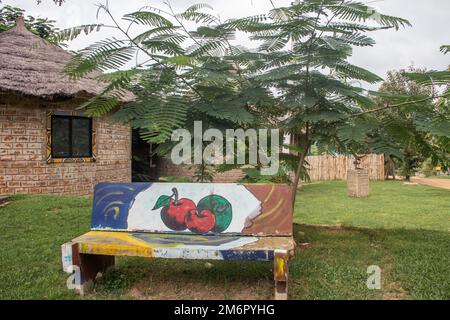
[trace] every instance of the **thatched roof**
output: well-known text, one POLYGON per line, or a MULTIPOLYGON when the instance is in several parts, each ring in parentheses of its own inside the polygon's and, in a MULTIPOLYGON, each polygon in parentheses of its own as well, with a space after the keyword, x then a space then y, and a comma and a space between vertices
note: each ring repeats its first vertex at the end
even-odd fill
MULTIPOLYGON (((10 92, 21 95, 40 97, 46 99, 53 99, 56 97, 78 97, 83 98, 98 95, 106 86, 106 82, 100 82, 94 78, 101 74, 99 73, 93 73, 85 78, 78 80, 71 80, 67 75, 63 74, 64 67, 70 60, 72 56, 70 53, 55 45, 49 43, 25 28, 24 24, 23 17, 19 17, 16 22, 16 26, 7 31, 0 33, 0 92, 10 92)), ((123 103, 134 99, 133 93, 127 93, 122 99, 123 103)))

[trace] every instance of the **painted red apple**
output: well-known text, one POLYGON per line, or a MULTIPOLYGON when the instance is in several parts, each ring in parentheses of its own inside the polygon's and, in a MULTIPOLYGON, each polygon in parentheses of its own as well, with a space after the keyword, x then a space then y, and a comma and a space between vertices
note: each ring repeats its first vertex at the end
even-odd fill
POLYGON ((186 216, 185 220, 187 228, 194 233, 201 234, 205 234, 211 231, 215 226, 216 222, 216 218, 214 214, 209 210, 205 210, 199 211, 195 210, 191 210, 186 216))
POLYGON ((161 218, 165 225, 170 229, 174 231, 183 231, 187 229, 187 226, 185 221, 188 213, 193 210, 196 211, 196 205, 192 200, 183 198, 178 200, 178 190, 174 187, 172 196, 161 196, 158 200, 153 210, 163 207, 161 211, 161 218))

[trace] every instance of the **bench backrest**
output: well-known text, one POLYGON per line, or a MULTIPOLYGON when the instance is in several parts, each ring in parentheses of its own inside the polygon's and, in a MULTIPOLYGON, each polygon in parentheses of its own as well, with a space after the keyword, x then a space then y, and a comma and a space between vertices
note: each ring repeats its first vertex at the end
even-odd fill
POLYGON ((272 184, 268 185, 258 184, 230 184, 170 183, 100 183, 95 187, 93 205, 91 230, 100 230, 161 233, 196 234, 227 234, 268 236, 281 235, 292 235, 292 196, 291 189, 288 185, 272 184))

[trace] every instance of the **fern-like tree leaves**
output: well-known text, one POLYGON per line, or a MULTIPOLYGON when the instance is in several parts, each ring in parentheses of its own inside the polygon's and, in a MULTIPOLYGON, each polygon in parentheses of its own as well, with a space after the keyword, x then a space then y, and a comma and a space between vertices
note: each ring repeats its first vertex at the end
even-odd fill
MULTIPOLYGON (((146 40, 150 39, 155 36, 164 36, 173 35, 179 31, 180 27, 178 26, 161 26, 163 27, 158 27, 149 29, 138 35, 133 38, 133 42, 139 44, 146 40)), ((177 36, 180 37, 179 33, 177 36)), ((185 37, 183 37, 184 41, 185 37)), ((180 43, 180 41, 177 42, 180 43)))
POLYGON ((378 122, 370 117, 357 117, 358 114, 376 107, 373 97, 354 82, 378 83, 383 79, 363 68, 350 64, 348 59, 352 54, 352 48, 356 46, 370 47, 376 43, 367 33, 383 29, 410 26, 407 20, 382 14, 362 2, 330 0, 305 0, 288 7, 272 9, 268 14, 233 20, 226 23, 228 27, 247 32, 251 38, 262 42, 257 54, 246 53, 242 56, 254 57, 251 65, 251 80, 276 90, 280 106, 285 113, 279 127, 293 136, 294 146, 301 149, 296 170, 296 181, 304 174, 303 163, 311 145, 328 145, 327 150, 336 150, 355 153, 359 150, 380 150, 383 142, 376 131, 378 122))
POLYGON ((430 133, 431 135, 439 137, 445 137, 450 138, 450 117, 442 114, 433 114, 431 117, 430 114, 425 114, 421 113, 416 116, 415 123, 416 125, 421 131, 430 133))
POLYGON ((403 27, 412 26, 408 20, 402 18, 386 15, 379 12, 375 9, 361 2, 347 1, 342 2, 340 1, 325 1, 325 6, 333 12, 338 18, 349 21, 356 22, 374 21, 375 22, 382 26, 395 28, 397 30, 403 27))
POLYGON ((446 54, 450 52, 450 45, 442 45, 440 49, 442 53, 446 54))
POLYGON ((54 34, 52 38, 53 42, 59 42, 70 41, 76 39, 80 34, 88 35, 93 32, 99 32, 105 26, 102 24, 90 24, 86 25, 83 25, 65 29, 61 30, 54 34))
POLYGON ((155 70, 141 71, 135 70, 131 78, 139 80, 130 81, 127 87, 134 92, 137 97, 136 100, 122 107, 113 115, 113 119, 118 121, 130 123, 134 129, 139 129, 142 137, 147 140, 156 144, 161 144, 169 140, 173 131, 183 127, 187 119, 187 114, 189 107, 189 102, 183 94, 183 90, 177 87, 177 79, 174 70, 166 69, 168 70, 153 69, 155 70))
MULTIPOLYGON (((171 132, 178 128, 192 129, 194 120, 202 120, 205 127, 226 128, 276 127, 292 135, 294 143, 292 147, 300 151, 296 154, 283 156, 282 167, 297 172, 297 177, 306 176, 305 157, 312 144, 336 145, 342 150, 349 150, 344 144, 356 145, 373 140, 381 135, 369 120, 370 116, 356 120, 356 115, 376 107, 373 97, 356 82, 377 83, 382 79, 371 72, 348 62, 354 46, 371 47, 375 43, 368 33, 387 28, 399 28, 410 24, 406 20, 381 14, 361 2, 336 0, 305 0, 293 5, 272 9, 268 13, 221 22, 208 4, 195 4, 180 13, 175 12, 168 1, 166 10, 150 7, 125 15, 122 20, 114 18, 106 6, 99 6, 111 19, 113 28, 122 36, 97 42, 80 51, 65 70, 74 78, 82 77, 94 71, 113 72, 111 83, 102 95, 93 98, 84 106, 93 114, 115 113, 113 118, 126 122, 139 129, 143 137, 162 146, 160 150, 169 150, 171 132), (235 35, 238 31, 246 33, 257 49, 251 50, 235 45, 235 35), (124 90, 132 90, 137 97, 136 101, 124 106, 119 103, 124 90), (146 30, 136 32, 135 24, 146 30), (145 61, 136 61, 136 56, 145 61), (128 73, 123 70, 134 68, 128 73)), ((84 30, 80 27, 64 34, 68 38, 79 35, 84 30)), ((433 120, 436 131, 446 131, 441 121, 433 120)), ((258 181, 257 174, 250 170, 247 177, 258 181)), ((91 33, 99 27, 91 26, 86 30, 91 33)))
POLYGON ((416 72, 409 72, 405 73, 405 75, 408 79, 413 81, 419 84, 420 85, 446 85, 450 83, 450 71, 430 71, 426 72, 422 72, 424 73, 416 72))
POLYGON ((372 150, 380 150, 388 156, 393 156, 400 159, 405 176, 409 177, 426 159, 431 158, 433 164, 440 164, 445 167, 449 165, 450 148, 447 142, 450 138, 450 115, 445 96, 447 90, 439 88, 448 84, 446 72, 416 70, 388 72, 388 78, 383 84, 380 92, 376 93, 378 104, 383 106, 374 113, 366 114, 377 126, 366 135, 370 139, 372 150), (441 91, 441 98, 437 99, 435 95, 441 91))
POLYGON ((118 70, 133 58, 137 49, 128 42, 130 41, 113 38, 107 38, 107 39, 99 41, 80 51, 73 57, 71 62, 66 66, 65 71, 70 77, 77 79, 82 77, 90 73, 95 70, 100 71, 118 70))
POLYGON ((139 11, 134 13, 126 14, 123 18, 123 19, 132 23, 139 24, 147 25, 155 27, 171 27, 174 25, 171 21, 159 14, 151 11, 139 11))
POLYGON ((369 119, 360 117, 353 121, 344 123, 340 126, 339 126, 337 131, 337 135, 340 140, 346 144, 354 142, 362 144, 366 141, 368 135, 372 130, 376 129, 376 123, 375 123, 369 119))
POLYGON ((213 15, 209 13, 201 12, 205 9, 212 10, 213 8, 208 4, 200 3, 202 4, 195 4, 186 9, 184 12, 175 15, 176 18, 197 23, 203 23, 207 25, 209 25, 215 23, 215 24, 219 23, 219 19, 213 15))

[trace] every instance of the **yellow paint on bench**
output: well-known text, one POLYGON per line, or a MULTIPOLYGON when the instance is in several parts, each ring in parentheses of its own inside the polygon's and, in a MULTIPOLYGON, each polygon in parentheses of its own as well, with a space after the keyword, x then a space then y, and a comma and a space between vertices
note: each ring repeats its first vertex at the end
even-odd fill
POLYGON ((254 222, 255 222, 264 218, 271 215, 272 214, 281 208, 284 203, 284 199, 280 199, 276 206, 272 209, 268 211, 263 214, 262 214, 255 219, 254 218, 254 222))
POLYGON ((274 266, 275 280, 278 281, 285 281, 286 279, 286 256, 275 254, 275 258, 274 256, 275 262, 274 266))
POLYGON ((98 238, 99 242, 105 239, 116 239, 120 241, 125 242, 130 245, 133 245, 147 247, 151 247, 148 243, 144 241, 134 237, 132 233, 118 232, 112 232, 96 231, 92 231, 87 233, 82 237, 92 238, 98 238))
POLYGON ((270 192, 269 193, 265 199, 264 198, 263 203, 269 201, 270 198, 275 190, 275 186, 274 184, 271 188, 270 192))
POLYGON ((89 243, 80 243, 80 252, 84 254, 95 254, 99 255, 120 256, 135 256, 152 258, 154 255, 153 248, 149 247, 145 247, 124 245, 109 244, 89 243))
POLYGON ((132 236, 132 234, 119 232, 105 232, 93 231, 84 235, 78 239, 80 247, 79 249, 81 253, 88 254, 110 255, 119 256, 132 256, 153 257, 154 255, 152 246, 145 242, 132 236), (116 239, 117 243, 114 242, 116 239))

